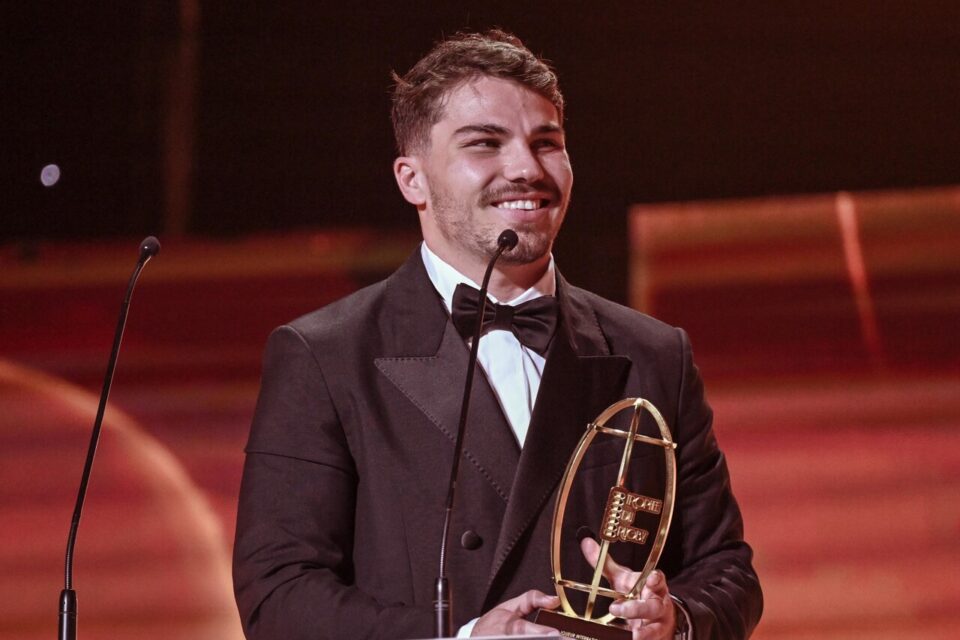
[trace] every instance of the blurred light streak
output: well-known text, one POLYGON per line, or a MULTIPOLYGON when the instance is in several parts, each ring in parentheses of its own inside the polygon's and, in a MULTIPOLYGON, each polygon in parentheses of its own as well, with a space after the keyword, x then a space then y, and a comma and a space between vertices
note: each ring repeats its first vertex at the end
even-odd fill
POLYGON ((846 265, 859 317, 864 343, 869 355, 874 364, 880 365, 884 362, 882 343, 873 301, 870 293, 868 277, 861 244, 856 206, 852 195, 848 192, 838 192, 836 196, 836 210, 838 221, 840 227, 846 265))

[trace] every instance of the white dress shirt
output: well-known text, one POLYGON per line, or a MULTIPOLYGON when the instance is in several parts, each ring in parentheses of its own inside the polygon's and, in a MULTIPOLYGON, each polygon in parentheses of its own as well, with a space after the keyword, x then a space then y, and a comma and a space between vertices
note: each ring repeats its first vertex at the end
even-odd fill
MULTIPOLYGON (((494 328, 481 335, 478 353, 478 360, 513 431, 521 448, 524 443, 541 380, 545 359, 538 353, 522 345, 513 332, 494 328)), ((465 283, 479 290, 480 285, 459 272, 432 252, 425 242, 421 246, 421 254, 429 277, 450 313, 455 287, 461 283, 465 283)), ((552 256, 547 270, 537 283, 510 301, 503 302, 488 294, 488 298, 494 302, 514 306, 545 295, 556 295, 556 280, 554 263, 552 256)), ((472 339, 467 339, 468 347, 472 339)))

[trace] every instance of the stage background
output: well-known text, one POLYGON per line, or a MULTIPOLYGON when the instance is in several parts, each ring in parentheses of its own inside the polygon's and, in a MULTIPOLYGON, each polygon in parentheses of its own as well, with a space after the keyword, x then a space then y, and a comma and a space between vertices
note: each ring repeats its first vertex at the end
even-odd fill
POLYGON ((269 328, 387 274, 416 245, 416 214, 400 199, 390 174, 389 71, 406 69, 444 32, 500 25, 515 31, 557 66, 568 103, 567 133, 576 176, 574 199, 555 257, 570 280, 689 329, 705 376, 768 600, 759 638, 954 638, 960 587, 948 569, 957 565, 960 393, 956 332, 960 306, 957 237, 960 140, 959 7, 954 3, 689 3, 487 3, 481 7, 453 4, 288 2, 271 6, 186 0, 89 6, 42 2, 7 10, 3 18, 0 187, 0 639, 52 636, 68 523, 119 303, 140 237, 156 233, 165 246, 137 291, 76 556, 83 637, 239 638, 229 585, 229 557, 243 444, 256 392, 260 352, 269 328), (61 167, 60 181, 44 188, 39 173, 50 162, 61 167))

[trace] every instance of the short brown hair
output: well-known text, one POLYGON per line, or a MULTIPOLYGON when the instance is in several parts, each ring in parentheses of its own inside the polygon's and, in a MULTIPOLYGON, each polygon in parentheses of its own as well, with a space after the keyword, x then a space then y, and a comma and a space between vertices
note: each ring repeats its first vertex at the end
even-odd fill
POLYGON ((441 119, 443 114, 443 97, 464 82, 480 76, 487 76, 512 80, 545 97, 556 107, 561 123, 563 119, 564 101, 558 86, 557 76, 548 63, 535 55, 515 36, 497 28, 483 33, 459 33, 438 43, 403 76, 392 74, 395 83, 392 95, 392 119, 398 154, 405 155, 428 146, 431 127, 441 119))

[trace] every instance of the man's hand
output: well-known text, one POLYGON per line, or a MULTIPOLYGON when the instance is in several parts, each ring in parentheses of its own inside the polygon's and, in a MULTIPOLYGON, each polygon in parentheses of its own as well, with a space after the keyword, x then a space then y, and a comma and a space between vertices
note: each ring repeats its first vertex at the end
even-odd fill
POLYGON ((523 618, 539 608, 554 609, 560 605, 558 596, 549 596, 537 590, 530 590, 512 599, 506 601, 498 605, 479 618, 471 633, 471 637, 485 636, 522 635, 536 635, 559 634, 555 629, 527 621, 523 618))
MULTIPOLYGON (((625 620, 632 632, 633 640, 672 640, 676 626, 676 611, 668 589, 665 577, 660 571, 653 571, 648 577, 642 589, 639 599, 620 600, 610 605, 609 612, 625 620)), ((618 564, 608 554, 603 572, 613 589, 620 592, 629 592, 634 586, 641 574, 618 564)), ((581 539, 581 549, 590 566, 596 566, 600 551, 600 545, 592 538, 588 536, 581 539)))

